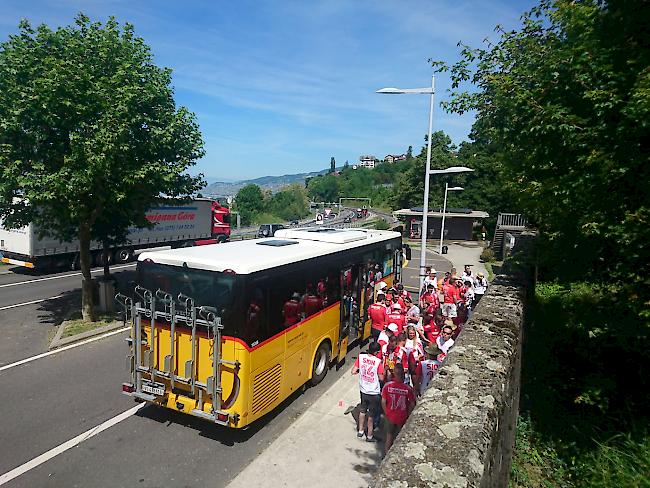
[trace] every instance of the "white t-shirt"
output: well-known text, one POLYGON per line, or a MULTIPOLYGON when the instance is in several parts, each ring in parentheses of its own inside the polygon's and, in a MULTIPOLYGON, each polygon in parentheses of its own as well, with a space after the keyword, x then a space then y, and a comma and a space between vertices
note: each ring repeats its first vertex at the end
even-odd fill
POLYGON ((476 277, 473 284, 475 293, 478 294, 484 294, 486 290, 488 284, 486 278, 482 278, 476 277))
POLYGON ((446 341, 445 341, 443 336, 439 335, 436 340, 436 342, 439 348, 443 353, 447 354, 449 350, 454 344, 454 340, 450 338, 446 341))
POLYGON ((430 382, 437 372, 441 365, 440 361, 427 359, 420 362, 421 372, 421 376, 420 393, 423 394, 428 387, 430 382))
POLYGON ((355 366, 359 368, 359 383, 360 391, 365 394, 378 395, 381 393, 381 389, 379 379, 379 373, 383 373, 383 364, 382 360, 369 354, 361 353, 355 362, 355 366))

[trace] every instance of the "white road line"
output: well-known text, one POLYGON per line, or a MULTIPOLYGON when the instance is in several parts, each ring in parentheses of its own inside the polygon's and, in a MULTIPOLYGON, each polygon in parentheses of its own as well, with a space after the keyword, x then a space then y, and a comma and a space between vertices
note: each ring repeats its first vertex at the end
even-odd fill
POLYGON ((50 351, 34 356, 0 367, 0 372, 24 364, 70 349, 74 348, 123 332, 130 329, 130 327, 125 327, 94 337, 50 351))
POLYGON ((118 415, 55 447, 20 466, 6 473, 0 475, 0 485, 4 484, 40 465, 60 454, 76 446, 82 442, 93 437, 102 432, 128 418, 147 405, 146 403, 141 403, 118 415))
POLYGON ((55 296, 44 299, 35 300, 7 306, 1 307, 0 306, 0 311, 6 310, 22 306, 40 303, 49 300, 60 298, 64 296, 63 294, 55 296))
MULTIPOLYGON (((54 276, 23 281, 19 282, 0 285, 0 288, 4 288, 28 284, 45 281, 53 280, 82 275, 82 272, 76 272, 63 275, 54 276)), ((136 263, 117 266, 115 266, 110 269, 114 270, 136 266, 136 263)), ((103 272, 103 268, 101 269, 91 270, 91 274, 103 272)))

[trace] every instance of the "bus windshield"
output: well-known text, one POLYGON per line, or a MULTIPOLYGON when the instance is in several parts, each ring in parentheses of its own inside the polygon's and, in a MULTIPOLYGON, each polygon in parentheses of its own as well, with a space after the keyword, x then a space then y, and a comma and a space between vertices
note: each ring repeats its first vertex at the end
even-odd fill
POLYGON ((213 307, 217 309, 224 325, 224 332, 231 333, 237 329, 235 308, 237 300, 235 290, 236 280, 235 276, 218 272, 185 268, 143 261, 138 263, 138 284, 154 293, 159 289, 171 294, 176 300, 180 293, 194 299, 196 307, 205 306, 213 307))

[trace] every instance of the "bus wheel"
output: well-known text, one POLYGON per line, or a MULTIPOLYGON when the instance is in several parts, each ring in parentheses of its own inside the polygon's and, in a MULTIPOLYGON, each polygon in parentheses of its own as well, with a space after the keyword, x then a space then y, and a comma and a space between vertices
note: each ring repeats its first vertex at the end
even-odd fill
POLYGON ((134 249, 128 248, 122 248, 115 252, 115 261, 118 263, 123 264, 128 262, 132 260, 134 255, 133 250, 134 249))
POLYGON ((316 385, 321 382, 326 375, 329 367, 330 359, 330 345, 326 342, 322 342, 319 346, 316 352, 313 364, 311 383, 312 385, 316 385))

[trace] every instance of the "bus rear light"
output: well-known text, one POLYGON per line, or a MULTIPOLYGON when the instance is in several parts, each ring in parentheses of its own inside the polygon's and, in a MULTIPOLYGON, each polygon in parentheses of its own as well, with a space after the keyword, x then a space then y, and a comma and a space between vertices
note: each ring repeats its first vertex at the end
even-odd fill
POLYGON ((123 383, 122 386, 122 391, 125 393, 133 393, 135 390, 135 388, 133 384, 129 383, 123 383))
POLYGON ((229 414, 219 413, 217 415, 217 420, 221 422, 228 422, 229 418, 229 414))

